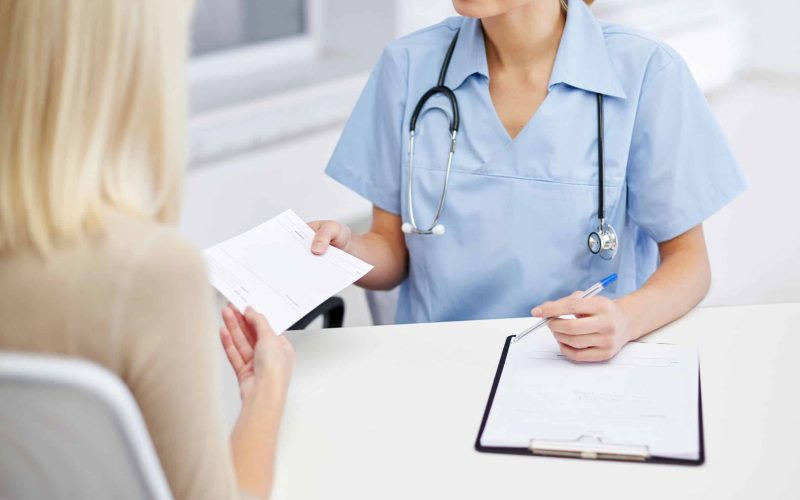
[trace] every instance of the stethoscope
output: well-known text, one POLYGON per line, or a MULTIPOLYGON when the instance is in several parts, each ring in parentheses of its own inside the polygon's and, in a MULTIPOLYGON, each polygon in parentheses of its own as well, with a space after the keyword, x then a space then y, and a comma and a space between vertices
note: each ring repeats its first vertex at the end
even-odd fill
MULTIPOLYGON (((409 221, 403 223, 401 229, 406 234, 429 235, 443 235, 446 229, 440 222, 447 192, 453 157, 455 152, 459 122, 459 111, 457 99, 453 91, 444 84, 449 64, 459 35, 457 31, 448 48, 441 68, 436 86, 429 89, 419 100, 411 116, 409 130, 410 134, 408 151, 409 163, 409 175, 407 185, 407 197, 409 221), (413 204, 413 188, 414 148, 416 124, 425 103, 436 94, 444 95, 449 101, 451 106, 450 129, 450 146, 442 191, 432 224, 425 229, 420 228, 416 222, 413 204)), ((613 227, 605 221, 604 192, 604 134, 603 95, 597 92, 598 180, 598 195, 597 228, 589 234, 587 241, 590 252, 596 254, 607 260, 613 259, 618 249, 618 237, 613 227)))

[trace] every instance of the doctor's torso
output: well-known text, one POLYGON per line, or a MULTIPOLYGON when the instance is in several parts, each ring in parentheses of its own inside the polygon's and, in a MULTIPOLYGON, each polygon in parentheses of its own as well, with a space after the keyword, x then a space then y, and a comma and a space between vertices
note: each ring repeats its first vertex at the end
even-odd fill
MULTIPOLYGON (((393 42, 384 52, 344 132, 326 172, 382 208, 408 219, 409 125, 416 103, 436 82, 447 48, 456 32, 460 32, 444 84, 457 96, 461 120, 441 222, 447 230, 442 236, 407 234, 408 279, 402 284, 397 322, 413 322, 525 316, 534 305, 584 288, 615 271, 621 280, 607 292, 611 297, 629 293, 641 286, 658 264, 658 241, 676 236, 694 226, 745 185, 707 107, 683 62, 668 48, 647 37, 621 27, 600 25, 581 2, 572 3, 544 101, 512 141, 492 105, 482 30, 478 19, 454 18, 393 42), (619 252, 614 260, 604 260, 587 250, 587 236, 598 224, 597 92, 604 96, 605 173, 604 184, 606 218, 619 234, 619 252), (701 99, 700 120, 694 120, 681 107, 697 106, 701 99), (687 156, 693 162, 680 168, 672 166, 687 156), (699 131, 707 142, 686 136, 699 131), (642 109, 642 90, 651 87, 642 109), (709 155, 722 166, 707 165, 709 155), (715 177, 727 173, 721 185, 715 177)), ((444 95, 430 97, 416 123, 413 179, 414 211, 420 227, 431 223, 442 193, 450 141, 451 105, 444 95)))

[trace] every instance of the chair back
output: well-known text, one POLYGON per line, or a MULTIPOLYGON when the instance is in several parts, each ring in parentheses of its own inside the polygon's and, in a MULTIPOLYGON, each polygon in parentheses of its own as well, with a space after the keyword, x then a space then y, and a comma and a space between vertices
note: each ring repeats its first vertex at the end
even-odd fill
POLYGON ((366 298, 372 319, 374 325, 390 325, 395 324, 396 311, 399 295, 399 286, 389 291, 366 291, 366 298))
POLYGON ((172 499, 171 494, 139 409, 128 388, 118 377, 96 364, 82 360, 62 357, 0 352, 0 498, 27 499, 172 499))

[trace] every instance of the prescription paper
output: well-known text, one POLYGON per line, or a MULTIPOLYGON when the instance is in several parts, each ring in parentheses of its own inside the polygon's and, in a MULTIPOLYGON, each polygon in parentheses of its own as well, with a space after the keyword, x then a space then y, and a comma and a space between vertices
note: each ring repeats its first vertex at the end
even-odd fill
POLYGON ((574 442, 586 437, 596 438, 607 444, 647 446, 653 456, 683 459, 699 459, 698 356, 695 348, 687 346, 634 342, 627 345, 611 360, 600 363, 575 363, 563 357, 552 335, 533 334, 519 342, 510 344, 504 367, 481 441, 483 446, 528 447, 532 439, 574 442))
POLYGON ((208 266, 211 284, 236 307, 241 311, 250 306, 265 315, 273 329, 280 334, 325 300, 361 278, 371 270, 372 266, 332 246, 322 256, 312 255, 310 248, 315 232, 290 209, 244 233, 213 246, 203 252, 208 266))

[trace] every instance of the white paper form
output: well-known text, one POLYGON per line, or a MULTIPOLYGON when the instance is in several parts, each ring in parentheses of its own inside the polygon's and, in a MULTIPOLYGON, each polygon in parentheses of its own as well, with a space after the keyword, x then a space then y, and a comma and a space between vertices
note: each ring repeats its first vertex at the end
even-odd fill
POLYGON ((275 332, 283 332, 325 300, 361 278, 374 267, 332 246, 321 256, 312 255, 310 248, 315 232, 290 209, 281 214, 242 234, 213 246, 203 252, 209 271, 211 284, 234 305, 241 311, 250 306, 265 315, 275 332))
POLYGON ((599 363, 575 363, 563 357, 552 335, 538 333, 510 346, 481 442, 485 446, 512 447, 528 447, 532 439, 565 442, 573 442, 583 438, 596 438, 609 445, 647 446, 652 456, 685 459, 699 459, 698 357, 695 349, 687 346, 641 343, 629 343, 610 361, 599 363))

